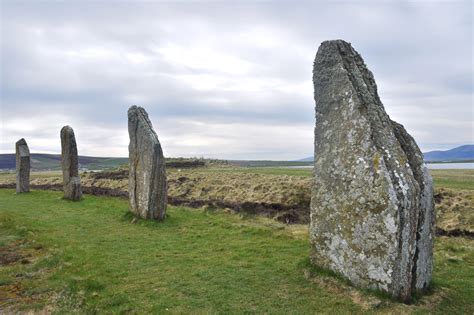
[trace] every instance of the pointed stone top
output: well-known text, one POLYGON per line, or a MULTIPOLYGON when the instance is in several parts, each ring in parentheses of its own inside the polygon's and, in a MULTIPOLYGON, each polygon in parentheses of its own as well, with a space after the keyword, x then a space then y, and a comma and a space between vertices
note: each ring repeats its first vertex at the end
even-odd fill
POLYGON ((128 110, 128 116, 130 117, 134 115, 138 115, 141 114, 146 116, 147 118, 148 116, 148 115, 144 108, 136 105, 132 105, 128 110))
POLYGON ((349 53, 357 54, 357 52, 352 48, 351 43, 338 39, 340 40, 333 40, 323 41, 320 46, 317 53, 334 57, 340 55, 345 55, 349 53))
POLYGON ((16 145, 27 145, 27 143, 25 139, 23 138, 22 138, 16 142, 16 145))
MULTIPOLYGON (((352 88, 353 92, 357 94, 364 104, 376 104, 376 107, 383 107, 378 95, 377 88, 372 72, 369 70, 362 57, 349 43, 342 40, 331 40, 322 42, 317 52, 313 67, 313 80, 315 88, 315 96, 317 100, 322 92, 331 85, 331 89, 338 88, 352 88)), ((374 112, 379 112, 377 108, 373 107, 374 112)), ((349 92, 344 89, 344 93, 349 92)))
POLYGON ((29 156, 30 154, 28 146, 26 140, 23 138, 22 138, 16 142, 16 150, 20 157, 29 156))
POLYGON ((154 139, 159 145, 158 137, 149 118, 148 114, 144 108, 139 106, 134 105, 129 108, 128 113, 129 128, 129 132, 132 136, 136 134, 130 129, 137 129, 139 125, 144 128, 143 132, 144 132, 154 139))
POLYGON ((316 65, 316 61, 323 62, 325 67, 330 65, 335 62, 348 62, 349 60, 353 62, 354 60, 358 63, 363 60, 359 53, 352 47, 351 43, 339 39, 337 40, 330 40, 322 42, 318 49, 315 62, 316 65))
POLYGON ((65 132, 66 131, 70 132, 71 130, 73 133, 73 128, 71 126, 67 125, 66 125, 62 127, 61 132, 65 132))
POLYGON ((134 115, 138 115, 140 114, 145 116, 148 117, 148 115, 146 111, 143 107, 135 105, 133 105, 129 108, 128 113, 129 116, 134 115))
POLYGON ((347 46, 351 46, 351 43, 345 41, 341 39, 337 39, 335 40, 327 40, 322 42, 321 45, 321 46, 325 47, 326 46, 343 45, 347 46))

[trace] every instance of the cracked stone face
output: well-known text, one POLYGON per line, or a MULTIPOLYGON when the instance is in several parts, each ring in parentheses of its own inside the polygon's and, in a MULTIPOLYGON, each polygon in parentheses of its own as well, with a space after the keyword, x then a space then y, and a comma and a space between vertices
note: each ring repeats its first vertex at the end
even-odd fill
POLYGON ((80 200, 82 196, 82 192, 81 185, 78 168, 79 163, 78 160, 78 155, 76 141, 73 129, 69 126, 64 126, 61 130, 60 136, 61 138, 61 161, 63 177, 63 184, 64 198, 71 200, 76 201, 80 200))
POLYGON ((432 255, 434 232, 434 208, 432 180, 424 163, 422 155, 414 140, 400 124, 390 120, 377 93, 377 88, 373 75, 367 68, 361 56, 347 43, 341 40, 323 42, 319 48, 314 62, 313 77, 316 107, 314 186, 312 191, 310 237, 313 248, 311 258, 313 263, 340 273, 357 286, 383 290, 404 301, 409 301, 414 291, 424 291, 430 283, 432 270, 432 255))
POLYGON ((30 166, 30 152, 26 142, 23 138, 17 141, 15 146, 16 150, 16 192, 18 193, 29 192, 30 166))
POLYGON ((160 143, 146 112, 142 107, 132 106, 128 111, 128 127, 130 140, 129 149, 129 199, 131 212, 142 218, 148 219, 163 220, 166 214, 167 200, 167 186, 165 165, 165 161, 160 143))

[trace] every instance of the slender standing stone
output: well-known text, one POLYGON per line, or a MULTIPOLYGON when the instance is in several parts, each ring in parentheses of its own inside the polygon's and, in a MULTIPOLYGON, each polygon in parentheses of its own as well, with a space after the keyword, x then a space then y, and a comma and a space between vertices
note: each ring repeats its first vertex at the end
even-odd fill
POLYGON ((315 59, 313 73, 316 107, 314 186, 312 193, 310 236, 313 249, 311 258, 313 263, 340 273, 357 286, 383 290, 404 301, 409 301, 413 293, 423 291, 427 288, 431 280, 434 231, 434 209, 432 180, 423 161, 422 155, 414 140, 401 125, 390 120, 378 95, 377 88, 373 75, 367 68, 361 56, 347 43, 341 40, 322 42, 315 59))
POLYGON ((62 150, 61 157, 62 168, 63 178, 63 182, 64 198, 76 201, 80 200, 82 196, 81 184, 79 175, 78 166, 78 155, 76 141, 73 129, 69 126, 64 126, 61 130, 61 146, 62 150))
POLYGON ((18 193, 29 192, 30 165, 30 152, 27 144, 24 138, 17 141, 15 146, 16 148, 16 192, 18 193))
POLYGON ((167 200, 167 186, 165 165, 165 161, 160 143, 146 112, 142 107, 132 106, 128 111, 128 128, 130 140, 129 149, 129 192, 130 210, 139 217, 147 219, 163 220, 166 214, 167 200))

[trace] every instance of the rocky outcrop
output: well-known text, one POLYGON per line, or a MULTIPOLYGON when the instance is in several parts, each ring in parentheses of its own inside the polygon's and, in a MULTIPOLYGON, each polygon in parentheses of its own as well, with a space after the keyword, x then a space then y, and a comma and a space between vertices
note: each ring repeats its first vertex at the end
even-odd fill
POLYGON ((15 146, 16 148, 16 192, 19 193, 29 192, 30 170, 30 152, 27 144, 24 138, 17 141, 15 146))
POLYGON ((311 258, 313 263, 340 273, 358 286, 383 290, 404 301, 409 301, 415 291, 424 291, 430 283, 432 270, 432 254, 434 234, 434 208, 432 180, 423 162, 422 155, 414 140, 401 125, 390 120, 378 95, 377 88, 373 75, 367 68, 361 56, 347 42, 336 40, 322 42, 315 59, 313 73, 316 107, 315 150, 315 180, 312 194, 310 236, 313 249, 311 258))
POLYGON ((61 146, 62 150, 61 155, 61 159, 63 179, 63 184, 64 198, 76 201, 80 200, 82 196, 81 182, 80 180, 78 168, 79 165, 78 160, 78 155, 76 141, 73 129, 69 126, 64 126, 61 130, 60 136, 61 138, 61 146))
POLYGON ((128 111, 128 127, 130 140, 129 149, 129 192, 130 210, 136 215, 142 218, 148 219, 163 220, 166 214, 167 200, 167 187, 165 161, 160 143, 146 112, 142 107, 132 106, 128 111))

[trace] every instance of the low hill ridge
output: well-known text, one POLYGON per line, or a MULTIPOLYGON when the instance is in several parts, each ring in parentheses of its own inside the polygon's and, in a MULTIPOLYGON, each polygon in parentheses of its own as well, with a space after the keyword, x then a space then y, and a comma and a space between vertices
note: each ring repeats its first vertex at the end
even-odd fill
MULTIPOLYGON (((472 143, 467 145, 463 145, 452 149, 446 150, 439 150, 424 152, 424 160, 427 162, 444 162, 467 161, 474 161, 474 146, 472 143)), ((313 157, 307 157, 297 161, 304 161, 306 162, 315 160, 313 157)))

